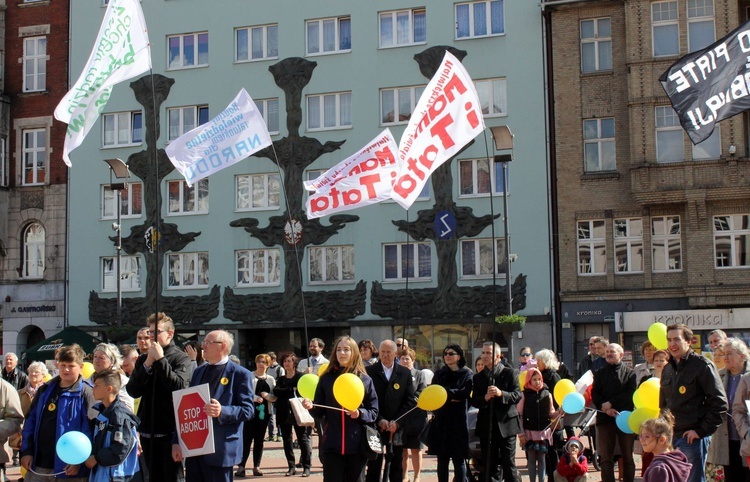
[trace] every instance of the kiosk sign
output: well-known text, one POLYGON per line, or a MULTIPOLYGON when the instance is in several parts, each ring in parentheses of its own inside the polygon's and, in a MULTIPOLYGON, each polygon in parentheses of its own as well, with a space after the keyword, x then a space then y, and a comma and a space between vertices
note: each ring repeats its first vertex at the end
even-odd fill
POLYGON ((215 452, 213 433, 213 424, 211 418, 204 412, 204 407, 210 400, 209 387, 207 383, 199 386, 173 392, 173 397, 176 423, 179 441, 184 457, 211 454, 215 452))

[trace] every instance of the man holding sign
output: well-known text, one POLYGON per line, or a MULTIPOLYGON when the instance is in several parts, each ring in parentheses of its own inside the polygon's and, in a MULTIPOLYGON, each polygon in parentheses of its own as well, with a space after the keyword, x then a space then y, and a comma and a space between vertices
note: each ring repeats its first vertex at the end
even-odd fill
MULTIPOLYGON (((228 482, 233 480, 233 467, 242 459, 242 435, 243 423, 250 420, 254 413, 252 385, 252 374, 246 369, 235 363, 229 363, 229 356, 234 343, 232 335, 224 330, 216 330, 207 334, 202 343, 203 356, 207 363, 197 368, 193 374, 190 384, 191 387, 207 384, 209 388, 210 399, 203 408, 204 412, 213 421, 214 453, 186 458, 186 482, 228 482)), ((172 456, 175 462, 180 462, 183 458, 182 446, 175 441, 172 448, 172 456)), ((182 431, 178 428, 178 435, 182 435, 182 431)))

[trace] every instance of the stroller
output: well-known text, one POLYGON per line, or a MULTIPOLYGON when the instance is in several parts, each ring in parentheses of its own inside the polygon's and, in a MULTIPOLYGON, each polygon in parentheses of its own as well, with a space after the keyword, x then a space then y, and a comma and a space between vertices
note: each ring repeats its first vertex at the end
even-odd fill
POLYGON ((566 414, 564 420, 565 427, 573 427, 574 430, 578 429, 577 436, 581 439, 586 438, 588 448, 584 449, 584 454, 596 470, 600 470, 599 460, 596 451, 595 437, 594 433, 596 420, 596 411, 588 408, 582 412, 577 414, 566 414))

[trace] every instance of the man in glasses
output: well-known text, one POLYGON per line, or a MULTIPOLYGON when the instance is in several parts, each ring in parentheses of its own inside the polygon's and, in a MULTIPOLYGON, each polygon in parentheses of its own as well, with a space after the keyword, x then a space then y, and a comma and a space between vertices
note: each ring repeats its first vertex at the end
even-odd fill
POLYGON ((147 322, 150 345, 147 351, 139 357, 126 388, 128 393, 134 398, 141 397, 137 414, 141 421, 139 428, 140 440, 147 469, 145 480, 156 482, 171 482, 184 480, 181 463, 172 460, 172 439, 176 431, 172 395, 173 391, 187 388, 190 380, 191 366, 189 356, 176 346, 173 340, 175 329, 172 319, 163 313, 149 315, 147 322))
POLYGON ((601 342, 601 337, 597 336, 592 336, 589 340, 588 344, 589 350, 586 356, 581 361, 579 369, 579 377, 590 370, 594 372, 605 365, 606 363, 605 359, 599 355, 599 345, 601 342))

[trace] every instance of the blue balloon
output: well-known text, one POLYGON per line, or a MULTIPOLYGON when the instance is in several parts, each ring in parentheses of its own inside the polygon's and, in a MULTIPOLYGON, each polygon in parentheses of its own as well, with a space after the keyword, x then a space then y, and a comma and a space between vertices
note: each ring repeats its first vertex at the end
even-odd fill
POLYGON ((56 447, 57 456, 65 463, 71 465, 77 465, 83 463, 91 455, 92 447, 90 439, 83 433, 76 431, 71 431, 62 435, 57 442, 56 447))
POLYGON ((630 411, 622 411, 617 415, 616 420, 616 424, 619 429, 623 432, 627 434, 631 434, 635 433, 630 429, 628 422, 630 416, 632 412, 630 411))
POLYGON ((584 409, 585 405, 585 400, 584 396, 577 392, 573 392, 566 395, 563 401, 562 407, 564 412, 568 414, 575 414, 580 412, 584 409))

